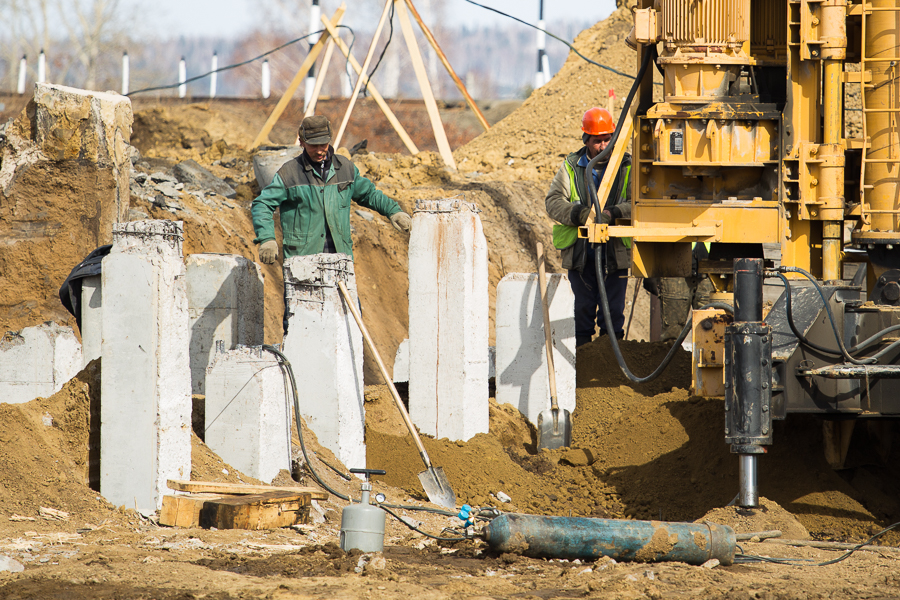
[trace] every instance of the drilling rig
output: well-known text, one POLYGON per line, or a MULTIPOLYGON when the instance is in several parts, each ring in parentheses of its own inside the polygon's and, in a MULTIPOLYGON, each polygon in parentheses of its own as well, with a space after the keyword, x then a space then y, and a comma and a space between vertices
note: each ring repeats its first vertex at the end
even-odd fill
MULTIPOLYGON (((620 117, 608 160, 618 162, 630 143, 633 156, 632 219, 608 225, 590 221, 578 234, 597 244, 613 237, 633 238, 633 274, 642 277, 691 277, 693 244, 709 246, 709 258, 699 261, 699 273, 710 278, 716 290, 712 298, 733 305, 732 312, 714 308, 693 312, 693 393, 725 399, 725 440, 739 457, 739 505, 749 507, 758 505, 757 459, 773 441, 772 423, 796 412, 823 416, 827 457, 834 467, 843 464, 854 422, 900 417, 900 98, 900 0, 871 0, 860 4, 841 0, 638 0, 630 41, 637 51, 639 74, 620 117), (764 317, 763 289, 766 278, 780 279, 784 289, 764 317), (845 98, 856 86, 858 106, 845 107, 845 98)), ((606 176, 592 197, 606 198, 611 181, 606 176)))

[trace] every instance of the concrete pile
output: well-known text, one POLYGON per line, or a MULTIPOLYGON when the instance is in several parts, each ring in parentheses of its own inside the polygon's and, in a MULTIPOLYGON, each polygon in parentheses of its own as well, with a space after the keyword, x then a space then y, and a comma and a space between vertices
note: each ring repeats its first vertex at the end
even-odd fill
POLYGON ((83 366, 82 349, 71 328, 49 322, 39 326, 25 328, 17 332, 7 332, 0 340, 0 399, 6 403, 24 403, 39 397, 47 397, 60 390, 65 383, 80 371, 83 366))

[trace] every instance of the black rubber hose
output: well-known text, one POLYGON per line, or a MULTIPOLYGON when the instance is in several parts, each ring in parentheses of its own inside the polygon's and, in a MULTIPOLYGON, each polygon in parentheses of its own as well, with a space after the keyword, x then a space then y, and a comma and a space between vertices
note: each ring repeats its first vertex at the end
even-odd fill
MULTIPOLYGON (((627 365, 620 349, 618 340, 611 326, 612 321, 605 284, 602 262, 605 258, 606 250, 606 244, 600 244, 595 252, 595 267, 601 299, 600 303, 607 329, 608 337, 617 361, 624 375, 631 381, 635 383, 644 383, 652 380, 659 376, 667 367, 692 328, 692 320, 690 314, 681 332, 663 360, 655 370, 645 377, 638 377, 633 374, 627 365)), ((701 310, 711 308, 717 308, 733 314, 733 307, 721 302, 713 302, 702 306, 701 310)))
POLYGON ((801 342, 814 349, 834 353, 831 350, 810 342, 798 331, 793 321, 790 302, 790 288, 787 280, 781 273, 788 272, 796 272, 810 280, 818 292, 822 300, 832 328, 833 333, 842 357, 847 361, 856 365, 864 365, 876 363, 878 358, 872 357, 861 359, 857 359, 850 355, 837 328, 836 322, 830 306, 820 285, 810 273, 798 267, 783 267, 778 268, 778 274, 786 286, 788 315, 789 326, 801 342))
MULTIPOLYGON (((295 420, 302 453, 312 476, 315 481, 328 492, 346 501, 352 502, 351 498, 335 490, 326 484, 316 472, 313 467, 305 447, 300 418, 299 399, 296 382, 291 365, 286 356, 272 345, 262 345, 263 349, 275 355, 287 373, 293 398, 295 420)), ((415 511, 428 512, 454 517, 456 513, 441 509, 408 505, 398 505, 377 503, 376 506, 415 511)), ((343 478, 349 479, 349 477, 323 461, 328 466, 334 470, 343 478)), ((420 532, 426 535, 431 535, 424 532, 420 532)))
MULTIPOLYGON (((824 354, 846 358, 840 351, 825 347, 810 341, 800 332, 795 323, 792 312, 792 305, 791 290, 789 282, 783 274, 777 272, 777 275, 782 281, 785 288, 786 314, 789 327, 801 344, 824 354)), ((887 334, 900 329, 900 325, 894 325, 883 329, 864 341, 845 351, 850 354, 854 354, 867 348, 887 334)), ((854 364, 873 364, 900 346, 900 339, 893 342, 872 356, 861 359, 854 359, 854 364)))

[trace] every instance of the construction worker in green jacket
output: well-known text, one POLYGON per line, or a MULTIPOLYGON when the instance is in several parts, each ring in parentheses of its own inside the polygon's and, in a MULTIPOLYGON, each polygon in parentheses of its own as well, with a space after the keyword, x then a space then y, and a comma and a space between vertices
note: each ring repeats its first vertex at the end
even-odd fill
POLYGON ((299 142, 303 149, 302 155, 284 164, 252 204, 251 213, 256 236, 254 242, 260 244, 259 257, 263 264, 273 264, 278 256, 278 246, 275 236, 273 213, 279 208, 283 236, 282 247, 284 258, 322 253, 341 253, 353 256, 350 223, 351 201, 384 215, 398 231, 410 232, 411 219, 395 201, 376 189, 370 180, 361 176, 351 160, 335 153, 331 145, 332 133, 330 122, 325 116, 312 116, 304 119, 299 127, 299 142))
MULTIPOLYGON (((630 240, 614 238, 606 246, 604 282, 608 299, 612 324, 606 324, 600 304, 599 288, 595 267, 595 247, 586 240, 577 238, 577 228, 587 221, 591 208, 589 198, 583 198, 585 172, 588 162, 609 145, 615 126, 610 113, 606 109, 594 107, 583 114, 582 127, 584 147, 568 156, 554 178, 545 200, 545 206, 550 217, 558 223, 553 228, 553 243, 561 252, 563 267, 567 269, 575 300, 574 312, 575 320, 576 348, 591 341, 597 324, 601 336, 610 333, 620 338, 624 337, 624 308, 630 262, 630 240)), ((625 153, 609 196, 600 200, 602 207, 600 218, 601 223, 614 223, 617 218, 629 219, 631 215, 629 180, 631 165, 631 156, 625 153)), ((597 189, 609 162, 598 162, 589 181, 597 189)))

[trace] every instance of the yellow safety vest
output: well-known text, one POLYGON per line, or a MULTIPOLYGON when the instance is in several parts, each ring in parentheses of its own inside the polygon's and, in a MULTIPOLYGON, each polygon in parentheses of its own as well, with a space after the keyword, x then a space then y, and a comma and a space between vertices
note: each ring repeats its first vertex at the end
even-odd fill
MULTIPOLYGON (((564 249, 569 247, 575 243, 577 239, 577 227, 570 226, 557 223, 553 225, 552 233, 554 246, 558 249, 564 249)), ((570 202, 580 202, 574 169, 567 159, 564 163, 570 182, 570 202)), ((623 183, 620 199, 625 199, 630 172, 631 164, 626 167, 625 179, 623 183)), ((631 247, 632 238, 620 238, 628 249, 631 247)))

